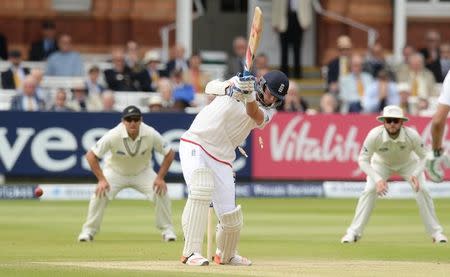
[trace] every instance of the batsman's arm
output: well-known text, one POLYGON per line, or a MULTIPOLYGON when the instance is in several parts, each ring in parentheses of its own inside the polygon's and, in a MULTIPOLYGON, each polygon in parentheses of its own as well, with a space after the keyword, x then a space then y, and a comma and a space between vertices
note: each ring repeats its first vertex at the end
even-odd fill
POLYGON ((255 121, 258 126, 260 126, 264 121, 264 113, 259 107, 256 102, 257 101, 246 102, 246 111, 247 115, 255 121))
POLYGON ((443 104, 439 104, 437 108, 437 110, 433 117, 432 122, 431 128, 432 140, 432 147, 433 151, 440 151, 442 147, 442 143, 444 130, 446 122, 447 116, 450 110, 450 106, 445 105, 443 104))

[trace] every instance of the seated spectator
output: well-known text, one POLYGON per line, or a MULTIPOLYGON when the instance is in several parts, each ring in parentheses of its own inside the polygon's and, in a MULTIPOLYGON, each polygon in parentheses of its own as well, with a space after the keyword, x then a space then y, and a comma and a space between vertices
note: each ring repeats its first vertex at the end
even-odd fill
POLYGON ((72 89, 72 101, 69 102, 67 106, 76 111, 87 112, 93 112, 102 110, 102 104, 99 95, 88 95, 87 90, 83 82, 75 85, 72 89))
POLYGON ((350 73, 345 76, 341 77, 339 81, 339 94, 338 96, 341 102, 341 113, 358 113, 362 111, 362 107, 361 103, 363 99, 366 89, 370 86, 373 81, 372 76, 368 73, 362 71, 362 66, 363 60, 361 56, 357 54, 353 54, 351 58, 350 65, 351 63, 350 73))
POLYGON ((419 52, 424 58, 424 64, 426 65, 427 69, 429 65, 435 63, 440 57, 439 46, 441 41, 441 37, 439 33, 435 30, 428 30, 425 34, 425 45, 427 46, 419 50, 419 52))
POLYGON ((338 37, 337 41, 338 57, 330 61, 327 66, 327 75, 328 91, 332 93, 337 94, 339 89, 338 80, 348 74, 350 70, 350 58, 352 51, 352 43, 351 38, 345 35, 342 35, 338 37))
POLYGON ((416 115, 421 116, 433 116, 434 112, 429 110, 429 103, 428 99, 424 98, 418 98, 417 101, 417 110, 416 115))
POLYGON ((443 82, 445 77, 447 73, 450 69, 450 42, 446 42, 441 44, 439 48, 440 50, 440 57, 436 61, 432 63, 427 65, 428 69, 431 70, 435 78, 436 82, 441 83, 443 82))
POLYGON ((31 48, 29 54, 29 61, 42 61, 47 59, 50 55, 58 50, 58 45, 56 39, 56 30, 54 22, 50 21, 44 21, 41 27, 42 39, 39 40, 32 43, 31 48))
POLYGON ((416 49, 413 46, 409 45, 405 45, 402 51, 402 60, 395 64, 394 67, 394 71, 396 78, 395 80, 398 82, 398 78, 397 73, 403 71, 407 71, 409 66, 408 65, 409 58, 414 54, 416 53, 416 49))
POLYGON ((6 60, 8 55, 7 46, 7 42, 6 37, 2 34, 0 32, 0 60, 6 60))
POLYGON ((15 96, 12 100, 11 105, 11 110, 16 111, 45 111, 45 105, 44 101, 38 98, 36 94, 36 83, 35 79, 31 76, 26 76, 24 80, 22 85, 22 89, 20 90, 20 94, 15 96))
POLYGON ((411 105, 410 102, 410 85, 407 83, 403 82, 397 84, 397 90, 399 94, 399 107, 401 107, 404 113, 405 114, 409 114, 414 115, 416 112, 415 105, 411 105))
POLYGON ((160 55, 157 49, 154 49, 147 51, 144 57, 143 61, 145 68, 138 74, 140 81, 142 91, 156 92, 158 89, 158 81, 163 74, 158 68, 160 61, 160 55))
POLYGON ((258 78, 264 75, 268 72, 270 71, 268 58, 266 54, 262 53, 259 53, 255 58, 254 66, 256 75, 254 75, 258 78))
POLYGON ((227 70, 225 76, 227 79, 232 77, 244 71, 245 58, 247 46, 247 41, 244 37, 240 36, 237 37, 233 39, 233 53, 228 59, 227 66, 227 70))
POLYGON ((59 50, 53 53, 48 57, 47 64, 46 75, 51 76, 67 76, 71 77, 82 76, 84 75, 84 67, 82 59, 79 53, 72 50, 72 40, 70 36, 66 34, 62 34, 58 41, 59 50))
POLYGON ((6 71, 1 73, 1 81, 3 89, 16 89, 20 88, 23 81, 26 75, 30 73, 29 69, 22 66, 21 52, 18 50, 11 50, 8 54, 8 59, 11 65, 6 71))
POLYGON ((158 84, 158 91, 161 96, 162 100, 162 105, 165 110, 172 110, 174 104, 173 95, 173 87, 171 82, 170 79, 166 78, 162 77, 164 78, 159 79, 158 84))
POLYGON ((144 68, 140 60, 139 53, 139 46, 137 42, 133 41, 128 41, 126 45, 125 56, 125 62, 128 67, 135 73, 141 72, 144 68))
POLYGON ((189 66, 187 61, 185 57, 185 50, 184 46, 180 45, 175 45, 172 50, 173 56, 173 58, 167 62, 166 67, 166 71, 165 76, 172 76, 173 72, 176 71, 180 71, 182 72, 187 70, 189 66))
POLYGON ((67 96, 65 90, 61 88, 59 88, 56 93, 55 96, 54 104, 50 107, 49 111, 56 112, 73 112, 74 110, 70 108, 66 105, 67 96))
POLYGON ((373 78, 377 77, 380 70, 385 70, 389 79, 395 81, 396 77, 394 71, 387 62, 384 53, 383 47, 381 43, 377 42, 370 48, 363 64, 363 71, 367 72, 371 74, 373 78))
POLYGON ((427 69, 424 65, 424 58, 420 53, 416 53, 411 55, 408 61, 408 67, 400 69, 402 70, 397 73, 397 82, 406 82, 410 84, 411 90, 411 95, 423 98, 427 98, 435 94, 435 80, 433 75, 431 71, 427 69))
POLYGON ((38 68, 32 68, 30 72, 30 76, 31 76, 35 79, 36 83, 36 95, 45 102, 49 102, 52 100, 50 95, 48 91, 41 86, 41 82, 42 82, 44 76, 44 72, 42 69, 38 68))
POLYGON ((102 112, 119 112, 115 107, 115 99, 114 92, 110 90, 106 90, 102 93, 101 97, 102 105, 102 112))
POLYGON ((151 95, 148 102, 148 112, 161 112, 164 110, 163 106, 162 97, 158 95, 151 95))
POLYGON ((205 72, 201 71, 200 67, 202 63, 202 59, 201 59, 200 55, 194 53, 189 60, 189 64, 190 66, 187 70, 183 72, 183 78, 185 83, 190 84, 193 86, 195 93, 203 93, 207 83, 211 80, 211 77, 205 72))
POLYGON ((114 91, 136 91, 138 90, 135 85, 135 77, 131 70, 125 63, 124 51, 121 49, 116 49, 112 51, 112 59, 113 67, 112 69, 108 69, 104 71, 105 78, 108 88, 114 91))
POLYGON ((378 113, 382 111, 385 106, 392 105, 399 105, 400 101, 396 83, 390 80, 388 72, 383 69, 378 72, 377 79, 373 83, 369 85, 364 95, 363 102, 364 111, 368 113, 378 113))
POLYGON ((88 77, 86 81, 85 82, 86 87, 88 91, 88 94, 96 94, 98 95, 102 93, 105 89, 105 88, 99 81, 100 73, 100 69, 98 66, 94 65, 88 69, 88 77))
POLYGON ((336 98, 333 94, 328 92, 328 93, 323 94, 320 100, 320 102, 319 113, 326 114, 331 114, 338 113, 338 102, 336 98))
POLYGON ((174 109, 178 111, 184 111, 185 108, 191 106, 191 104, 194 99, 194 94, 195 94, 193 86, 184 82, 182 74, 182 71, 177 70, 172 73, 173 95, 174 105, 174 109))
POLYGON ((308 104, 299 94, 299 89, 297 83, 293 81, 289 81, 289 88, 286 96, 285 97, 283 106, 281 107, 283 111, 290 112, 300 112, 305 113, 308 109, 308 104))

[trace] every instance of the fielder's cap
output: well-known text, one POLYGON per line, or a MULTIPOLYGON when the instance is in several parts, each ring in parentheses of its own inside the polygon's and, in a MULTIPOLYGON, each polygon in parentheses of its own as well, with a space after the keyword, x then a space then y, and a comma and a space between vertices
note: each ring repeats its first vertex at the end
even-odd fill
POLYGON ((142 115, 140 109, 133 105, 130 105, 125 108, 122 113, 122 118, 126 118, 135 116, 137 117, 141 117, 142 115))
POLYGON ((394 105, 390 105, 385 107, 384 108, 382 114, 382 115, 377 117, 377 120, 381 122, 384 122, 384 119, 387 118, 397 118, 401 119, 405 122, 408 121, 408 118, 404 116, 403 110, 399 107, 394 105))
POLYGON ((269 90, 272 95, 276 97, 280 100, 283 100, 285 95, 286 95, 289 87, 289 80, 287 76, 282 72, 277 70, 274 70, 267 73, 261 77, 263 82, 265 82, 265 84, 269 90))
POLYGON ((337 47, 340 49, 348 49, 352 48, 352 43, 350 37, 349 37, 345 35, 342 35, 338 37, 337 42, 337 47))
POLYGON ((146 64, 153 61, 155 62, 159 62, 160 60, 160 55, 158 51, 154 49, 153 49, 146 52, 144 57, 143 62, 146 64))

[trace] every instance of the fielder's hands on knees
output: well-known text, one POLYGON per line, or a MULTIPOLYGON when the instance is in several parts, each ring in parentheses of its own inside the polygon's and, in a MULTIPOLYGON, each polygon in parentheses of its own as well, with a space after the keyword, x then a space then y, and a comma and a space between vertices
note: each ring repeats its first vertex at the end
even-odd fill
POLYGON ((110 186, 107 180, 100 180, 96 188, 95 193, 97 197, 104 197, 106 196, 106 192, 110 190, 110 186))
POLYGON ((388 186, 386 181, 382 180, 381 180, 376 183, 376 191, 379 196, 385 196, 387 194, 388 190, 388 186))
POLYGON ((154 182, 153 189, 158 195, 165 195, 167 192, 167 187, 166 183, 163 178, 157 177, 154 182))
POLYGON ((411 176, 410 179, 411 184, 412 183, 413 189, 416 193, 417 192, 420 190, 420 185, 417 177, 415 176, 411 176))

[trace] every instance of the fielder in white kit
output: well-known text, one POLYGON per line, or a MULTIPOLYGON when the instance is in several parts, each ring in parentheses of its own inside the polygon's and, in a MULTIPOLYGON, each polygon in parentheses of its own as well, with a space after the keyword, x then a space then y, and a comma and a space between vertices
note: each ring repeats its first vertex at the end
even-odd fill
POLYGON ((240 205, 236 206, 235 197, 235 181, 233 173, 232 163, 235 159, 235 149, 243 143, 253 128, 263 128, 271 119, 277 106, 281 104, 288 89, 289 81, 285 74, 280 71, 270 71, 256 82, 255 77, 251 76, 243 77, 234 77, 224 82, 215 80, 208 83, 205 92, 222 96, 218 96, 197 115, 190 128, 181 136, 179 152, 183 174, 189 190, 188 198, 182 216, 182 224, 185 240, 181 261, 188 265, 200 266, 209 264, 208 260, 201 255, 202 244, 207 222, 208 206, 212 202, 219 221, 216 231, 216 240, 217 248, 214 260, 217 264, 240 265, 246 266, 251 265, 251 261, 237 254, 237 246, 243 222, 243 218, 240 205))
POLYGON ((341 240, 342 243, 352 243, 359 240, 374 208, 377 195, 384 196, 388 190, 387 180, 396 172, 405 180, 409 182, 416 193, 416 199, 422 220, 425 226, 426 231, 432 238, 434 242, 447 243, 447 237, 443 234, 443 230, 436 216, 433 201, 429 194, 425 181, 424 170, 427 149, 426 151, 422 139, 415 129, 403 126, 403 122, 408 121, 408 118, 404 116, 401 108, 397 106, 391 105, 385 107, 381 116, 376 117, 383 125, 374 128, 370 131, 365 140, 359 156, 358 162, 361 169, 367 176, 367 182, 364 191, 360 197, 357 205, 355 215, 351 224, 346 233, 341 240))
POLYGON ((147 198, 155 203, 156 227, 161 230, 164 241, 175 241, 176 237, 171 218, 171 205, 164 179, 174 158, 174 152, 155 129, 142 122, 142 113, 136 106, 129 106, 124 109, 122 116, 122 122, 108 132, 87 152, 86 157, 92 171, 98 180, 97 188, 90 200, 87 219, 78 238, 80 242, 93 240, 95 234, 99 231, 105 210, 109 201, 115 198, 118 192, 130 186, 148 197, 147 198), (153 169, 151 161, 153 150, 165 156, 157 174, 153 169), (98 161, 105 157, 105 166, 101 168, 98 161))
POLYGON ((444 178, 444 172, 443 167, 450 167, 450 162, 448 156, 444 154, 444 150, 442 144, 443 137, 448 116, 450 109, 450 70, 446 76, 443 82, 441 92, 438 101, 438 106, 432 120, 431 130, 432 140, 432 153, 427 160, 426 167, 427 172, 430 179, 435 182, 442 182, 444 178))

